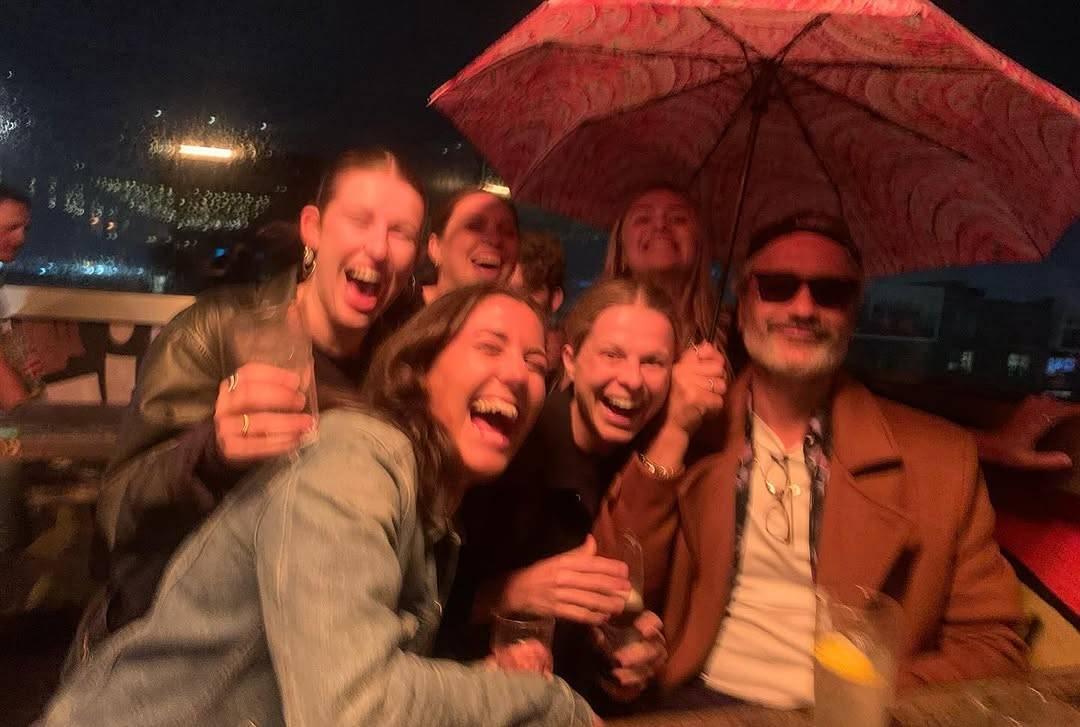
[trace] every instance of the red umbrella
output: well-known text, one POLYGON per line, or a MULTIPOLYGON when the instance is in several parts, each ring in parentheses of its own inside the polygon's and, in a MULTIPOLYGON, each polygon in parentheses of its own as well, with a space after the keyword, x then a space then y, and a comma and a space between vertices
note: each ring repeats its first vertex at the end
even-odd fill
POLYGON ((451 118, 509 184, 516 197, 596 225, 610 226, 631 193, 660 182, 690 189, 709 216, 715 238, 731 251, 745 243, 745 232, 807 208, 843 215, 862 248, 870 274, 893 274, 922 268, 1041 259, 1080 213, 1080 104, 983 43, 929 2, 913 0, 549 0, 434 94, 430 102, 451 118))

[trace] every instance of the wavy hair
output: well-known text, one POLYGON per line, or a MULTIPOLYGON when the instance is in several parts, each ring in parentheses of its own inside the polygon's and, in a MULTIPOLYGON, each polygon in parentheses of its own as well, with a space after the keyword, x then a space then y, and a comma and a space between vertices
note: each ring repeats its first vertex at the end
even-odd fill
POLYGON ((359 396, 359 403, 364 409, 400 429, 413 444, 417 467, 418 487, 418 509, 424 521, 429 523, 435 518, 439 492, 461 478, 465 473, 455 445, 448 432, 431 414, 426 378, 437 357, 460 332, 469 317, 481 302, 493 296, 504 296, 527 305, 543 324, 543 314, 530 299, 500 284, 484 283, 455 289, 437 299, 420 311, 404 326, 386 340, 376 353, 359 396))

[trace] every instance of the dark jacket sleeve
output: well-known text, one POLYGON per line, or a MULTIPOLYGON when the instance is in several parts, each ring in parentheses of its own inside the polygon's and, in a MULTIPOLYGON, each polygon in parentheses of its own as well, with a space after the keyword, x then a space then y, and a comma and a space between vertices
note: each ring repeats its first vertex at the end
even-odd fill
POLYGON ((263 305, 277 305, 293 299, 296 287, 296 272, 292 269, 261 284, 218 287, 200 296, 196 303, 176 316, 153 341, 141 367, 130 407, 121 424, 116 450, 104 477, 97 513, 98 531, 109 551, 124 547, 142 525, 148 511, 160 511, 174 505, 206 513, 237 480, 239 474, 229 472, 220 462, 212 429, 212 416, 221 381, 234 371, 230 341, 237 311, 263 305))
POLYGON ((220 382, 225 376, 225 318, 221 305, 214 301, 200 301, 172 320, 153 341, 140 371, 131 404, 122 421, 116 448, 104 478, 96 516, 99 530, 110 550, 123 546, 131 538, 144 511, 176 503, 193 504, 207 511, 213 506, 215 489, 220 489, 220 483, 209 485, 201 481, 197 472, 207 451, 214 455, 212 416, 220 382))

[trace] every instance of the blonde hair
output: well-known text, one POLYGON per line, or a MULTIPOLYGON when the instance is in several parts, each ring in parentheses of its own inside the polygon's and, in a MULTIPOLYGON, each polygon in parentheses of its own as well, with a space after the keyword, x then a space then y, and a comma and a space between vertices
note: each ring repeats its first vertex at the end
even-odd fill
POLYGON ((696 207, 684 191, 668 186, 658 185, 645 189, 632 197, 610 233, 603 269, 598 280, 629 279, 637 277, 627 267, 621 238, 624 223, 633 204, 645 194, 657 190, 665 190, 677 195, 689 203, 694 213, 698 235, 697 243, 691 267, 681 288, 681 295, 674 302, 677 315, 676 332, 680 342, 703 341, 709 337, 715 312, 716 300, 711 273, 711 246, 705 236, 704 226, 696 207))

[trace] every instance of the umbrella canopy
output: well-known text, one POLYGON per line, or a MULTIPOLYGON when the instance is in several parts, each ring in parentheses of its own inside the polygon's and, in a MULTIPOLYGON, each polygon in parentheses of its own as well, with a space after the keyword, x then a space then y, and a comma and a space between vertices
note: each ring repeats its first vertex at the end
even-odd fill
POLYGON ((610 226, 632 194, 657 183, 687 188, 705 211, 719 257, 733 235, 739 250, 749 232, 796 212, 811 210, 843 215, 864 252, 868 273, 882 275, 943 266, 1042 259, 1080 212, 1080 103, 986 45, 930 3, 917 0, 549 0, 432 95, 431 103, 450 117, 509 184, 516 197, 598 226, 610 226))

